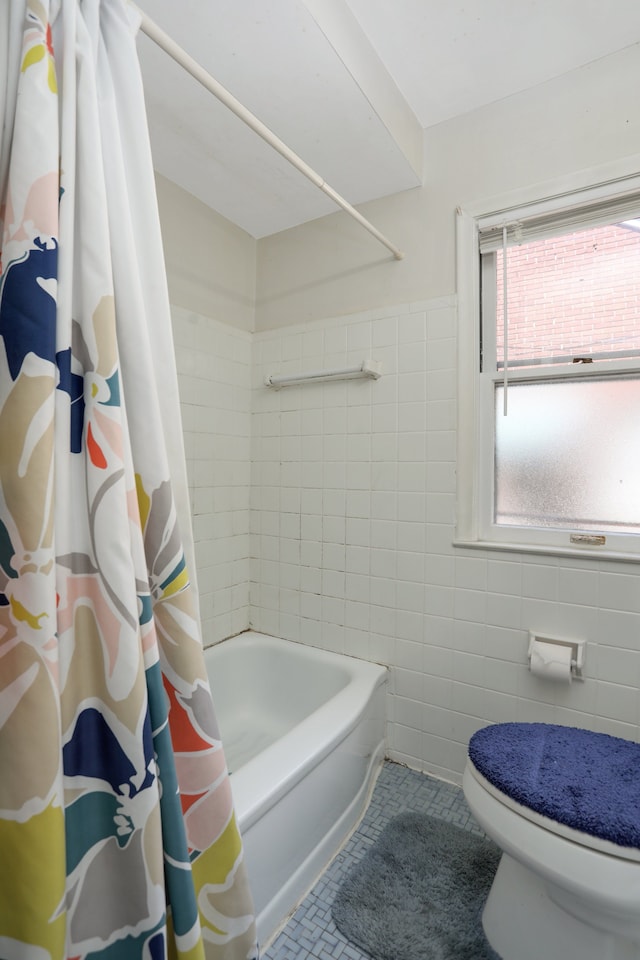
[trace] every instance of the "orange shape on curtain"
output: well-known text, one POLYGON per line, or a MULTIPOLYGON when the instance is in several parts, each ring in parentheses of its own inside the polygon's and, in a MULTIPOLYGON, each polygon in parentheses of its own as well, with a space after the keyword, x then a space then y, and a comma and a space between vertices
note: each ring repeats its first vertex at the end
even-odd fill
POLYGON ((168 679, 163 675, 164 687, 169 699, 169 714, 171 737, 175 753, 195 753, 201 751, 207 751, 211 749, 212 743, 202 738, 195 729, 189 714, 179 699, 178 693, 168 679))
POLYGON ((101 448, 95 439, 93 435, 90 422, 88 425, 87 438, 87 444, 91 462, 100 469, 105 469, 107 466, 107 461, 101 448))

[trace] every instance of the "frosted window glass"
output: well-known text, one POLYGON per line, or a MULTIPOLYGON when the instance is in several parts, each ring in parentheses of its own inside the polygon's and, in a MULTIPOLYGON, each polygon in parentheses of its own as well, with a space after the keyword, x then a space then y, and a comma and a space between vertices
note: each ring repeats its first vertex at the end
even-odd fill
POLYGON ((498 524, 564 528, 636 533, 640 532, 640 376, 630 376, 625 378, 546 381, 534 383, 514 383, 508 386, 508 416, 502 416, 503 386, 495 386, 496 430, 496 473, 494 519, 498 524))

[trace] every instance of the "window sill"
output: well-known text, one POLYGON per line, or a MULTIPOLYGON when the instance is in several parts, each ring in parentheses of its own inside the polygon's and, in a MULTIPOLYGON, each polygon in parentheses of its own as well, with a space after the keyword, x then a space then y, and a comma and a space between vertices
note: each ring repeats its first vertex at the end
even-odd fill
POLYGON ((525 543, 476 540, 468 540, 456 538, 453 541, 453 547, 517 553, 523 553, 546 556, 557 556, 562 557, 633 563, 640 563, 640 554, 633 554, 604 549, 596 546, 569 547, 546 545, 537 545, 525 543))

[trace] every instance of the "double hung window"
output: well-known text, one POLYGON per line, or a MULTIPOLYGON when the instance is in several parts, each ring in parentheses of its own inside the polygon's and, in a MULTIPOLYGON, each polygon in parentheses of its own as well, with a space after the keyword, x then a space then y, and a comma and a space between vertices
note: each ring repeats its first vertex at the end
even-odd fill
POLYGON ((459 215, 459 269, 475 274, 463 286, 460 308, 461 406, 459 445, 459 540, 477 544, 563 553, 591 553, 640 560, 640 194, 632 190, 609 196, 582 194, 571 202, 559 199, 477 218, 459 215))

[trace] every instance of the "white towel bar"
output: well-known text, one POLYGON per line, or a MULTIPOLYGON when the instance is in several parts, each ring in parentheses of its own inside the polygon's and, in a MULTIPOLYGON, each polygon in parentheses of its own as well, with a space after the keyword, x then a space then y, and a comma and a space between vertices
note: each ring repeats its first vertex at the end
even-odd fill
POLYGON ((286 375, 266 376, 264 381, 266 386, 278 388, 308 382, 319 382, 335 380, 357 379, 362 378, 377 379, 381 378, 381 361, 364 361, 360 364, 353 367, 298 373, 286 375))

